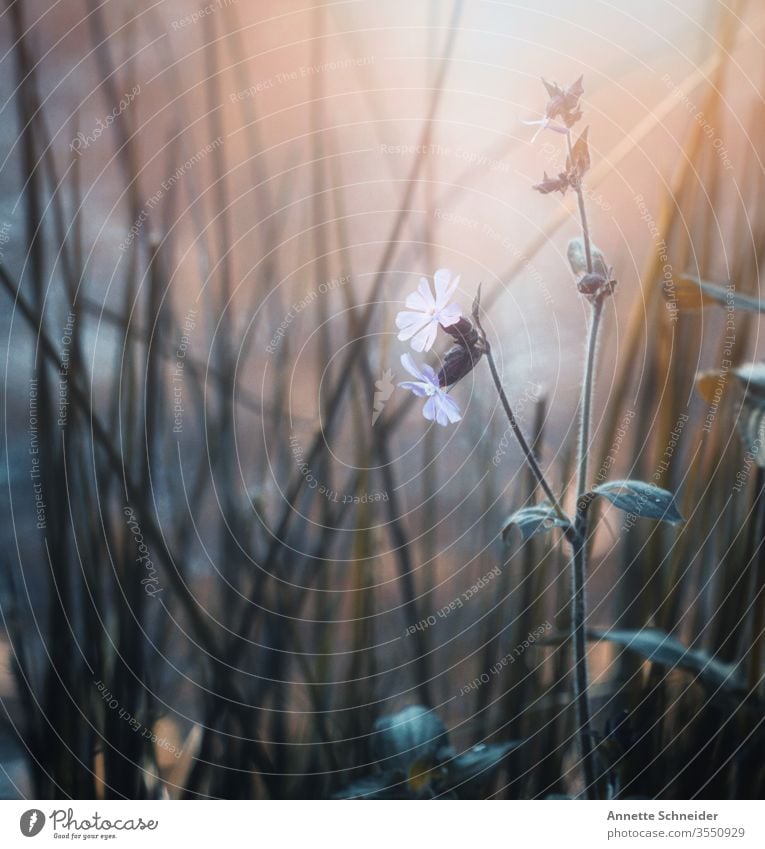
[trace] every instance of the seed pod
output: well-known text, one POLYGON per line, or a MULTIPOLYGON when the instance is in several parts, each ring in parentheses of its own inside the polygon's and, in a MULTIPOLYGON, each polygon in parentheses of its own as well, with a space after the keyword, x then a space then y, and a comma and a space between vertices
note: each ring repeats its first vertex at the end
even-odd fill
POLYGON ((588 297, 593 298, 612 294, 616 285, 616 280, 612 279, 610 273, 607 277, 597 272, 594 272, 585 274, 578 280, 577 285, 578 291, 582 294, 588 297))
POLYGON ((447 327, 442 328, 459 344, 469 347, 477 345, 479 338, 479 334, 471 322, 467 319, 463 317, 457 322, 447 327))
POLYGON ((605 286, 607 281, 602 275, 593 272, 586 274, 580 278, 577 284, 578 291, 582 294, 587 295, 595 295, 605 286))
POLYGON ((469 346, 458 344, 452 347, 445 355, 442 367, 438 374, 439 385, 443 388, 453 385, 470 373, 480 359, 483 352, 477 345, 469 346))

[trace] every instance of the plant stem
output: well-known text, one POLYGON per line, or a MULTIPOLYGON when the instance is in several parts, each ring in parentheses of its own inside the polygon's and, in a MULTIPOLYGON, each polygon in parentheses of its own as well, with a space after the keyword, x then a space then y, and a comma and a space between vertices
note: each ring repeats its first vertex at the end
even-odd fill
MULTIPOLYGON (((588 335, 584 374, 580 403, 580 423, 577 468, 575 530, 571 561, 571 628, 574 663, 574 700, 581 760, 585 784, 585 796, 589 799, 599 799, 599 779, 596 768, 589 695, 589 681, 586 653, 586 629, 587 607, 586 590, 587 568, 588 520, 586 495, 588 490, 588 470, 591 424, 591 412, 598 336, 605 294, 600 293, 591 300, 592 307, 588 335)), ((578 181, 573 187, 576 192, 588 274, 593 272, 592 249, 582 184, 578 181)), ((569 157, 573 160, 571 138, 570 132, 566 135, 569 157)))
POLYGON ((597 341, 603 306, 603 297, 598 297, 592 304, 591 317, 588 335, 585 366, 580 405, 580 420, 579 441, 577 461, 577 514, 584 514, 582 518, 586 522, 586 511, 581 509, 580 501, 587 491, 588 466, 590 442, 591 418, 591 410, 597 348, 597 341))
POLYGON ((586 655, 586 621, 587 611, 586 596, 588 521, 586 501, 590 439, 591 408, 598 334, 603 302, 602 296, 593 301, 588 338, 584 377, 580 405, 580 427, 577 466, 577 502, 575 524, 575 538, 572 544, 571 573, 571 630, 574 661, 574 698, 580 753, 585 783, 585 794, 588 799, 599 797, 595 766, 591 722, 591 709, 588 692, 589 682, 586 655))
POLYGON ((504 391, 491 349, 482 327, 478 324, 492 377, 507 418, 514 435, 520 446, 525 458, 535 477, 551 504, 558 518, 565 523, 564 532, 567 538, 574 544, 574 528, 569 517, 560 505, 521 430, 504 391))
POLYGON ((589 682, 586 655, 586 619, 587 613, 586 594, 588 523, 587 505, 585 498, 588 488, 588 464, 590 443, 591 413, 598 331, 602 312, 603 300, 602 296, 593 300, 580 405, 580 426, 577 465, 577 503, 575 525, 575 541, 572 546, 571 571, 572 588, 571 597, 571 627, 574 662, 574 700, 578 729, 580 753, 586 786, 585 791, 587 798, 598 798, 598 783, 595 766, 591 720, 592 713, 588 693, 589 682))
MULTIPOLYGON (((591 241, 583 191, 581 183, 577 180, 576 184, 573 187, 577 196, 578 206, 585 252, 587 269, 588 273, 592 273, 593 269, 591 241)), ((573 161, 573 156, 570 129, 566 136, 569 158, 573 161)))
POLYGON ((585 582, 586 578, 586 536, 581 536, 577 532, 577 539, 572 543, 571 580, 571 626, 574 663, 574 702, 580 755, 585 785, 584 792, 587 799, 598 799, 598 783, 595 769, 593 739, 591 727, 591 709, 588 692, 589 682, 586 654, 586 632, 585 628, 586 610, 585 582))

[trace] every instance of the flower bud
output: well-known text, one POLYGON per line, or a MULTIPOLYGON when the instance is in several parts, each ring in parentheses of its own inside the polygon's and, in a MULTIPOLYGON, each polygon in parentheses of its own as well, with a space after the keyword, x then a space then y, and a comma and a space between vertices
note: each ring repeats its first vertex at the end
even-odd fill
POLYGON ((470 373, 480 359, 483 353, 478 346, 467 346, 458 343, 450 349, 445 355, 442 366, 438 374, 439 385, 443 388, 453 385, 470 373))
POLYGON ((466 317, 461 317, 459 321, 447 327, 443 327, 443 330, 451 336, 459 344, 468 347, 473 347, 477 345, 479 341, 479 334, 471 322, 466 317))
POLYGON ((593 298, 609 295, 613 292, 617 281, 611 278, 610 273, 607 277, 597 272, 585 273, 578 281, 577 284, 578 291, 582 294, 588 297, 593 298))
POLYGON ((543 79, 542 80, 550 98, 545 111, 546 118, 553 120, 559 117, 568 128, 572 126, 582 117, 582 112, 579 106, 579 101, 584 91, 581 75, 574 83, 565 90, 556 83, 549 83, 543 79))

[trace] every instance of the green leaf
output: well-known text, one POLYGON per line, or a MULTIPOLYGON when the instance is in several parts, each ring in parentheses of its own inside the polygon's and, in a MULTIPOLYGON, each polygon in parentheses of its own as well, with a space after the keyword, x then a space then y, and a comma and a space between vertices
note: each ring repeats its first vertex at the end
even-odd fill
MULTIPOLYGON (((584 241, 582 237, 578 237, 569 241, 567 251, 567 256, 574 276, 578 279, 583 275, 588 273, 584 241)), ((610 270, 606 262, 603 254, 592 241, 590 243, 593 269, 593 273, 596 273, 608 280, 610 276, 610 270)))
POLYGON ((573 146, 571 156, 571 164, 576 171, 578 179, 581 180, 589 170, 591 162, 588 143, 588 133, 589 127, 586 127, 573 146))
POLYGON ((673 494, 652 484, 636 480, 618 480, 605 483, 594 488, 593 494, 603 496, 615 506, 620 509, 638 516, 660 520, 675 524, 685 521, 675 505, 673 494))
POLYGON ((675 288, 664 286, 664 297, 669 301, 675 300, 682 309, 698 309, 708 304, 717 304, 732 309, 754 312, 765 312, 765 303, 757 297, 737 293, 732 287, 727 287, 702 280, 692 275, 682 275, 678 280, 675 288))
POLYGON ((371 739, 371 748, 375 759, 384 771, 397 771, 404 775, 408 775, 410 764, 415 761, 433 762, 438 760, 438 752, 448 746, 448 736, 445 726, 436 713, 421 705, 411 705, 395 714, 380 717, 375 724, 371 739))
POLYGON ((765 363, 757 362, 744 364, 733 370, 743 394, 740 411, 737 417, 738 427, 748 453, 760 468, 765 468, 765 363))
POLYGON ((561 527, 567 527, 568 523, 561 519, 549 503, 543 503, 524 508, 511 515, 504 524, 502 532, 503 540, 507 541, 512 527, 517 526, 521 532, 523 542, 538 534, 544 533, 556 526, 561 527))
POLYGON ((635 652, 651 662, 671 669, 676 667, 692 672, 702 684, 714 690, 722 690, 743 695, 746 691, 746 686, 739 678, 736 665, 717 660, 704 651, 687 647, 678 640, 665 632, 658 629, 626 630, 607 630, 589 629, 588 634, 591 638, 606 640, 635 652))
POLYGON ((445 789, 455 791, 461 798, 478 797, 483 787, 491 778, 507 754, 522 745, 518 740, 499 744, 480 744, 459 755, 455 756, 445 763, 446 770, 445 789))

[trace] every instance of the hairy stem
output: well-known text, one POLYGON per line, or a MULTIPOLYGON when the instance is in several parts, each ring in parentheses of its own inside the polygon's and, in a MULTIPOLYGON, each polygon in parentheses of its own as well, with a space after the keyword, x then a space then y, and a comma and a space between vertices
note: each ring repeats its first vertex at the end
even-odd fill
POLYGON ((575 542, 572 547, 571 570, 571 626, 574 661, 574 701, 576 713, 580 753, 586 786, 585 791, 587 798, 598 798, 598 784, 595 765, 591 724, 591 710, 588 691, 589 682, 586 657, 586 623, 587 609, 586 594, 588 523, 586 496, 588 488, 588 465, 590 444, 591 412, 598 333, 604 299, 600 296, 593 301, 580 406, 580 427, 577 463, 577 502, 575 526, 575 542))
MULTIPOLYGON (((579 214, 585 251, 587 270, 588 273, 592 273, 593 269, 592 256, 592 251, 588 220, 587 217, 583 190, 581 182, 577 180, 573 187, 577 197, 579 214)), ((573 161, 571 134, 570 129, 566 136, 569 159, 573 161)))
POLYGON ((589 681, 586 654, 586 632, 585 628, 586 608, 585 582, 586 576, 586 537, 577 534, 577 540, 572 544, 571 593, 571 620, 572 644, 574 659, 574 700, 579 748, 585 786, 584 791, 586 799, 598 799, 598 784, 595 767, 594 744, 591 727, 591 709, 588 691, 589 681))
POLYGON ((603 306, 603 297, 598 297, 592 304, 591 317, 588 335, 585 367, 580 404, 580 419, 579 442, 577 457, 577 513, 582 514, 582 520, 586 522, 586 512, 581 509, 580 501, 587 491, 587 484, 590 441, 591 419, 591 411, 597 347, 597 341, 603 306))
POLYGON ((483 340, 484 347, 493 380, 510 426, 517 441, 534 476, 546 495, 559 519, 564 523, 564 534, 574 544, 574 529, 570 519, 561 506, 524 436, 516 419, 503 388, 493 355, 490 346, 483 330, 479 325, 483 340))
MULTIPOLYGON (((574 662, 574 698, 580 753, 585 783, 585 795, 588 799, 599 798, 599 782, 596 768, 591 718, 592 714, 588 691, 589 685, 586 652, 586 628, 587 608, 586 589, 587 567, 588 523, 586 494, 588 490, 588 471, 591 425, 591 412, 598 336, 605 294, 599 293, 592 301, 592 306, 580 403, 580 423, 577 465, 575 540, 572 546, 571 569, 571 627, 574 662)), ((592 248, 582 183, 578 181, 573 187, 576 193, 588 274, 593 272, 592 248)), ((569 157, 573 160, 571 138, 570 132, 566 135, 569 157)))

